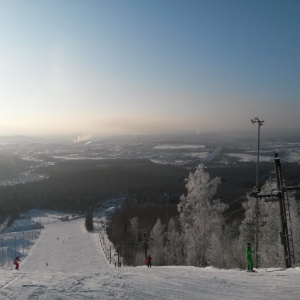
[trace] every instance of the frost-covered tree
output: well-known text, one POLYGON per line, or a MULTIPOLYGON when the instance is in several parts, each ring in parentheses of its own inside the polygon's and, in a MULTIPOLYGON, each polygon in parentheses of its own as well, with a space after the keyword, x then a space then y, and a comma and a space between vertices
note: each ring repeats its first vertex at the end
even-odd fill
MULTIPOLYGON (((246 201, 242 203, 242 205, 245 211, 244 218, 239 228, 240 232, 239 241, 240 241, 239 246, 237 250, 237 256, 241 264, 244 264, 245 260, 245 256, 244 254, 247 243, 251 243, 253 245, 255 244, 256 224, 256 202, 255 198, 247 194, 246 201)), ((258 219, 262 220, 261 216, 259 216, 260 218, 258 219)), ((258 227, 261 228, 261 226, 258 227)))
MULTIPOLYGON (((278 199, 274 197, 273 201, 265 201, 265 199, 259 199, 260 203, 259 208, 259 217, 262 219, 259 223, 259 251, 259 266, 262 267, 284 266, 284 259, 283 248, 281 244, 280 234, 281 228, 281 221, 279 203, 278 199)), ((276 189, 276 182, 266 182, 262 188, 262 192, 267 192, 272 193, 273 190, 276 189)))
POLYGON ((179 228, 180 226, 179 222, 177 221, 173 218, 171 218, 168 224, 168 229, 166 235, 166 243, 165 250, 166 264, 169 265, 182 265, 184 262, 184 255, 183 242, 179 228))
POLYGON ((164 249, 165 231, 164 233, 165 228, 160 219, 157 219, 157 220, 151 231, 150 235, 153 240, 149 248, 149 255, 150 253, 156 265, 163 265, 165 261, 164 254, 164 249))
POLYGON ((138 242, 139 226, 139 221, 138 217, 135 217, 129 220, 130 222, 130 231, 132 238, 133 242, 137 243, 138 242))
MULTIPOLYGON (((274 196, 271 202, 270 199, 259 198, 258 217, 258 249, 259 267, 274 267, 285 266, 284 259, 284 253, 281 241, 280 233, 282 230, 279 202, 277 198, 274 196)), ((245 209, 245 217, 240 227, 240 244, 242 247, 239 251, 243 253, 247 243, 247 242, 251 242, 254 246, 255 240, 256 214, 256 199, 253 197, 248 197, 248 201, 242 204, 245 209)), ((294 233, 293 235, 296 252, 296 257, 298 257, 300 253, 297 253, 297 246, 300 241, 298 229, 300 225, 299 212, 299 206, 292 193, 288 193, 286 197, 289 204, 289 208, 292 228, 294 233)), ((262 192, 264 192, 272 194, 272 191, 276 189, 276 182, 266 182, 262 188, 262 192)))
POLYGON ((240 249, 239 245, 240 245, 238 233, 239 220, 235 219, 231 224, 226 224, 223 233, 222 238, 221 236, 222 242, 223 250, 221 255, 218 261, 219 261, 220 265, 218 265, 218 267, 223 268, 236 268, 241 267, 241 263, 240 262, 238 258, 237 260, 237 249, 240 249))
MULTIPOLYGON (((245 257, 245 250, 247 243, 251 243, 254 250, 254 259, 257 249, 255 249, 256 239, 256 228, 257 216, 258 218, 258 250, 259 266, 264 266, 268 267, 275 263, 274 257, 281 257, 277 255, 280 250, 278 243, 278 238, 280 221, 277 208, 278 204, 274 206, 274 202, 265 202, 262 197, 258 199, 258 208, 256 205, 256 198, 247 194, 247 201, 241 204, 245 210, 245 215, 240 227, 240 239, 239 247, 237 251, 239 254, 239 259, 242 265, 246 264, 245 257), (272 249, 272 253, 268 250, 272 249)), ((275 183, 268 182, 261 188, 262 192, 271 192, 275 187, 275 183)))
POLYGON ((186 261, 187 265, 204 266, 214 263, 215 255, 208 255, 208 252, 212 250, 213 243, 222 235, 222 228, 223 220, 222 213, 228 207, 219 201, 214 199, 218 186, 220 182, 220 178, 209 179, 211 178, 207 172, 206 174, 204 165, 200 164, 196 169, 195 173, 191 173, 187 179, 186 190, 187 188, 187 195, 182 195, 178 207, 182 232, 182 236, 184 237, 186 261))
MULTIPOLYGON (((261 248, 260 255, 262 263, 262 267, 277 266, 285 266, 283 245, 281 243, 281 238, 280 233, 282 230, 279 201, 269 203, 271 202, 264 202, 263 204, 265 212, 267 209, 267 214, 265 217, 265 223, 262 229, 262 233, 260 237, 262 246, 261 248)), ((287 216, 289 229, 291 230, 293 239, 293 245, 290 244, 292 250, 292 246, 294 246, 295 258, 296 264, 299 264, 300 254, 299 248, 300 246, 300 231, 299 233, 300 225, 299 208, 299 204, 296 200, 293 192, 289 191, 285 195, 285 201, 288 206, 289 216, 287 216)))
POLYGON ((219 221, 219 224, 215 224, 214 229, 211 233, 207 256, 208 264, 220 268, 232 268, 237 266, 236 261, 236 255, 235 250, 236 242, 231 229, 229 225, 225 224, 225 220, 221 217, 219 221))
POLYGON ((291 197, 289 197, 290 210, 292 226, 292 230, 294 243, 295 264, 296 266, 300 266, 300 202, 295 199, 294 195, 291 197))
MULTIPOLYGON (((143 263, 143 257, 139 257, 143 254, 139 254, 138 250, 139 230, 139 219, 138 217, 134 217, 130 219, 129 220, 130 225, 129 227, 129 231, 130 235, 128 241, 132 246, 131 247, 129 251, 127 251, 126 256, 127 262, 131 263, 129 264, 137 265, 141 264, 142 261, 143 263)), ((125 249, 128 250, 128 248, 125 249)))

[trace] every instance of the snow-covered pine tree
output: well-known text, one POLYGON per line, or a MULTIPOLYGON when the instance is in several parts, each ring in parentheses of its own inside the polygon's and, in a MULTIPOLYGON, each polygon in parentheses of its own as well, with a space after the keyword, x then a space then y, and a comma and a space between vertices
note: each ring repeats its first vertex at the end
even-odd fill
MULTIPOLYGON (((283 248, 281 244, 280 234, 281 228, 281 222, 279 205, 279 201, 274 197, 273 201, 265 201, 265 199, 259 199, 260 203, 259 208, 259 216, 261 219, 259 222, 259 226, 261 227, 259 231, 259 253, 259 267, 273 267, 284 266, 284 259, 283 248)), ((267 181, 262 188, 262 192, 271 193, 276 187, 276 182, 267 181)))
POLYGON ((138 217, 135 217, 129 220, 130 222, 130 231, 132 238, 133 242, 136 243, 138 242, 139 225, 139 221, 138 217))
POLYGON ((155 265, 164 265, 165 261, 164 252, 165 234, 164 229, 165 231, 165 227, 162 223, 160 219, 157 219, 157 220, 152 229, 150 235, 153 240, 150 245, 149 249, 149 253, 152 257, 153 261, 153 264, 155 261, 155 265))
POLYGON ((92 232, 94 229, 93 219, 93 215, 91 211, 89 211, 86 213, 85 220, 85 225, 86 229, 88 232, 92 232))
MULTIPOLYGON (((261 261, 261 267, 272 267, 285 266, 284 257, 284 251, 281 242, 280 232, 282 231, 279 202, 278 201, 272 202, 266 202, 262 201, 262 209, 265 214, 263 226, 259 236, 259 241, 261 245, 259 253, 261 261)), ((299 203, 295 199, 294 192, 289 191, 285 196, 289 206, 289 210, 290 214, 291 224, 289 224, 293 233, 293 237, 295 254, 295 260, 299 265, 300 254, 299 250, 300 242, 299 230, 300 226, 299 209, 299 203)), ((267 182, 264 187, 270 191, 270 188, 275 188, 276 184, 274 183, 267 182)))
POLYGON ((227 207, 228 206, 218 200, 214 200, 218 185, 220 182, 220 178, 210 179, 209 174, 205 172, 205 165, 199 164, 194 174, 190 173, 186 183, 187 195, 182 195, 178 207, 180 218, 181 227, 185 245, 186 262, 188 265, 201 266, 205 266, 214 261, 214 255, 208 255, 209 248, 210 248, 213 236, 213 240, 221 235, 222 230, 221 229, 223 221, 222 214, 227 207))
POLYGON ((132 245, 129 249, 127 248, 125 249, 129 250, 126 254, 127 263, 135 265, 140 265, 143 260, 144 253, 139 253, 138 250, 139 229, 139 219, 138 217, 134 217, 130 219, 129 220, 130 225, 129 230, 130 236, 127 242, 131 245, 132 245))
POLYGON ((208 264, 220 268, 231 268, 235 265, 232 261, 232 255, 233 257, 232 251, 234 243, 230 230, 230 226, 225 224, 225 220, 223 218, 221 214, 212 225, 214 229, 211 232, 210 240, 208 248, 207 258, 208 264))
POLYGON ((180 225, 178 221, 173 218, 169 219, 168 228, 166 235, 166 243, 165 250, 166 264, 169 265, 182 265, 184 262, 184 257, 183 242, 181 236, 180 230, 179 229, 180 225))
POLYGON ((237 260, 239 263, 241 267, 245 265, 246 261, 245 260, 245 251, 247 243, 251 243, 253 247, 255 245, 256 221, 256 203, 255 198, 251 196, 248 194, 246 198, 247 199, 246 201, 242 203, 245 212, 244 214, 244 218, 239 228, 240 233, 239 238, 239 242, 237 245, 236 254, 237 260))
POLYGON ((300 266, 300 205, 299 201, 295 199, 295 195, 293 193, 289 198, 290 210, 292 226, 293 237, 294 245, 295 262, 295 266, 300 266))
MULTIPOLYGON (((253 256, 254 265, 256 268, 255 254, 257 250, 255 248, 256 240, 255 242, 256 232, 256 223, 257 215, 256 198, 249 194, 247 197, 247 201, 243 202, 242 205, 245 211, 244 218, 239 228, 240 232, 239 241, 237 252, 238 253, 237 258, 240 262, 240 264, 245 266, 246 262, 245 257, 245 251, 247 243, 251 243, 254 251, 253 256)), ((258 261, 260 267, 265 263, 264 258, 265 246, 263 241, 264 235, 267 216, 272 208, 274 208, 272 202, 266 203, 260 197, 259 201, 258 212, 258 253, 259 263, 258 261)), ((271 185, 267 184, 262 187, 262 191, 271 190, 271 185)), ((274 249, 274 246, 270 246, 271 248, 274 249)), ((274 214, 277 215, 277 213, 274 214)))

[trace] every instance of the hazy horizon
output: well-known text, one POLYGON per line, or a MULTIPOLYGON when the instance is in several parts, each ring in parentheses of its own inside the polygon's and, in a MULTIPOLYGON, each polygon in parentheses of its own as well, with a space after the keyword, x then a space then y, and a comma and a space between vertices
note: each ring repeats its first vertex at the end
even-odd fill
POLYGON ((275 132, 297 132, 300 127, 300 63, 299 59, 300 37, 300 1, 279 1, 198 0, 157 0, 149 1, 131 0, 127 1, 117 0, 108 1, 60 0, 44 1, 0 0, 0 95, 1 103, 0 136, 19 135, 29 136, 90 134, 96 136, 174 134, 196 133, 203 134, 255 133, 257 124, 251 124, 251 118, 258 117, 265 122, 262 133, 275 132))
MULTIPOLYGON (((236 139, 253 139, 255 142, 257 139, 257 127, 255 127, 250 130, 241 131, 209 132, 196 133, 192 132, 157 133, 145 134, 117 134, 111 135, 97 134, 93 134, 86 132, 69 133, 65 134, 57 133, 59 134, 14 134, 0 135, 0 139, 32 139, 50 139, 48 140, 57 139, 66 139, 72 141, 78 141, 78 142, 90 140, 107 139, 135 139, 144 138, 149 139, 156 138, 160 138, 168 140, 175 142, 177 137, 179 142, 183 138, 190 138, 190 140, 199 141, 200 138, 207 139, 211 139, 215 138, 220 140, 229 138, 236 139)), ((283 140, 293 138, 299 138, 300 143, 300 132, 297 130, 291 130, 287 129, 279 130, 264 130, 264 127, 260 132, 260 136, 261 142, 267 139, 279 139, 283 140)))

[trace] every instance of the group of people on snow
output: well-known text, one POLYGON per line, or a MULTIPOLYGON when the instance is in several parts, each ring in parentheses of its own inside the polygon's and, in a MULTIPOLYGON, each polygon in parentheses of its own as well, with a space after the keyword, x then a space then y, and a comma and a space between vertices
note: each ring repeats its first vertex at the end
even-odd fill
MULTIPOLYGON (((250 272, 255 272, 255 270, 253 268, 253 263, 252 256, 253 250, 251 246, 251 243, 248 243, 245 252, 245 254, 247 262, 247 271, 250 272)), ((150 268, 151 268, 152 264, 152 258, 149 253, 148 257, 145 258, 145 264, 147 264, 147 267, 150 268)))
MULTIPOLYGON (((251 243, 248 243, 246 248, 245 252, 247 263, 247 271, 250 272, 255 272, 253 269, 253 263, 252 256, 253 250, 251 246, 251 243)), ((151 268, 152 264, 152 258, 150 254, 145 259, 145 263, 146 263, 148 268, 151 268)), ((19 269, 19 265, 20 259, 18 255, 14 260, 15 269, 17 270, 19 269)))

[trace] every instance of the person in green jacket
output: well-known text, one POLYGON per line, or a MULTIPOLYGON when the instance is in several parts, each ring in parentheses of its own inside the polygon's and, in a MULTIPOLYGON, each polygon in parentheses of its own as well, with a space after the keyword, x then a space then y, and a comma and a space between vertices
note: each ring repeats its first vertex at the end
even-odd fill
POLYGON ((246 251, 245 252, 248 265, 248 272, 254 272, 253 268, 253 264, 252 255, 253 249, 251 247, 251 243, 248 243, 246 249, 246 251))

